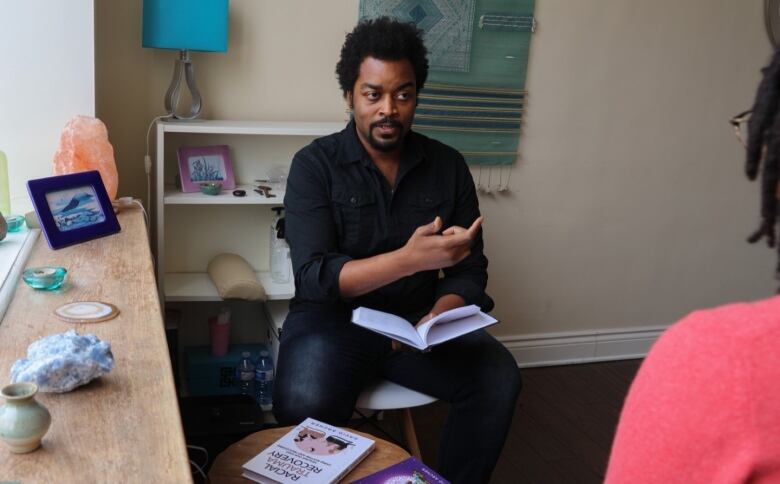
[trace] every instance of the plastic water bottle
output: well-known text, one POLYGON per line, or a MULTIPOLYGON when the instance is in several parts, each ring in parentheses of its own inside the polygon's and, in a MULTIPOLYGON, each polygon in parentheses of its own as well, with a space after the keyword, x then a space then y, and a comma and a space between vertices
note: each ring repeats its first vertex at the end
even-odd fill
POLYGON ((277 283, 282 284, 290 282, 291 278, 290 248, 285 239, 285 220, 282 214, 283 207, 275 207, 271 209, 276 213, 270 228, 269 255, 269 263, 272 280, 277 283))
POLYGON ((268 406, 272 404, 273 385, 274 381, 274 367, 273 360, 266 350, 261 351, 255 367, 255 381, 256 401, 262 406, 268 406))
POLYGON ((250 352, 246 351, 241 353, 241 358, 236 368, 236 377, 241 395, 253 395, 253 383, 255 375, 255 367, 252 361, 250 352))

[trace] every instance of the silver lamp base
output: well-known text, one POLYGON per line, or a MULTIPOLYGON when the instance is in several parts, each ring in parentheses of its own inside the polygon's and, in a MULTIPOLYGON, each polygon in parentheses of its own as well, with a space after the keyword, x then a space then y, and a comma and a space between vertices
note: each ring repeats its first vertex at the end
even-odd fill
POLYGON ((202 108, 202 100, 195 81, 194 72, 192 61, 188 50, 181 50, 179 58, 176 61, 173 76, 165 97, 165 108, 169 116, 176 119, 194 119, 199 116, 202 108), (189 113, 183 114, 179 114, 177 111, 183 78, 186 80, 186 84, 191 94, 191 104, 189 113))

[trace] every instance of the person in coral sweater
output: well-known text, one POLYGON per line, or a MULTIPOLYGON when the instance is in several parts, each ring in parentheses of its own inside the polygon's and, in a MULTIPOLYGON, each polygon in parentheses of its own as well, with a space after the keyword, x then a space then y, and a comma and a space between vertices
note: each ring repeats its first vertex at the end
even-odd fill
POLYGON ((605 483, 755 483, 780 483, 780 296, 763 301, 737 304, 693 313, 666 331, 652 349, 639 371, 626 400, 613 446, 605 483))
MULTIPOLYGON (((653 347, 639 370, 626 399, 614 441, 606 478, 606 484, 679 483, 691 484, 744 483, 780 483, 780 295, 763 301, 729 305, 693 313, 667 330, 653 347)), ((764 71, 748 126, 746 173, 751 180, 756 178, 760 164, 764 166, 761 227, 747 240, 754 242, 766 237, 770 245, 774 246, 777 221, 778 161, 780 157, 780 118, 777 114, 780 97, 780 50, 764 71)))

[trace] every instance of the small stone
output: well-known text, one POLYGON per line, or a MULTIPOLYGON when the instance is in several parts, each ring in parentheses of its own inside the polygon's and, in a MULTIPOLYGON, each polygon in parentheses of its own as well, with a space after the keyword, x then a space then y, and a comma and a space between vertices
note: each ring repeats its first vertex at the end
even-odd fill
POLYGON ((40 225, 38 221, 37 214, 33 211, 32 211, 25 214, 25 220, 26 224, 29 229, 39 229, 40 225))
POLYGON ((54 156, 54 175, 60 175, 93 170, 99 171, 107 192, 111 201, 116 198, 118 186, 118 174, 115 162, 113 148, 108 139, 107 129, 104 123, 96 118, 81 115, 73 118, 65 125, 61 135, 59 147, 54 156))
POLYGON ((41 392, 50 392, 63 393, 71 390, 113 370, 113 357, 109 343, 101 341, 93 334, 79 335, 73 329, 66 332, 50 335, 31 343, 28 348, 27 357, 17 360, 11 368, 11 383, 24 381, 36 383, 41 392))

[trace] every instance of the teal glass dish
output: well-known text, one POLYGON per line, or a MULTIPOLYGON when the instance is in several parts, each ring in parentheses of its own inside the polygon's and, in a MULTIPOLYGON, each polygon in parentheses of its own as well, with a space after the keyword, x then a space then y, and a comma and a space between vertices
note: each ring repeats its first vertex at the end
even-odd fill
POLYGON ((220 195, 222 188, 222 183, 216 182, 208 182, 200 184, 200 189, 201 193, 208 195, 220 195))
POLYGON ((53 267, 45 266, 39 267, 29 268, 23 271, 23 279, 26 284, 35 289, 46 290, 48 291, 60 288, 64 282, 68 271, 62 267, 53 267))
POLYGON ((20 231, 25 222, 24 216, 20 215, 11 215, 4 218, 7 224, 9 233, 16 232, 20 231))

